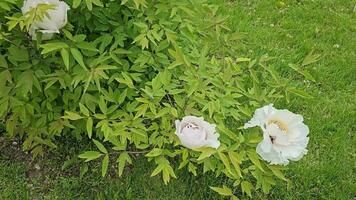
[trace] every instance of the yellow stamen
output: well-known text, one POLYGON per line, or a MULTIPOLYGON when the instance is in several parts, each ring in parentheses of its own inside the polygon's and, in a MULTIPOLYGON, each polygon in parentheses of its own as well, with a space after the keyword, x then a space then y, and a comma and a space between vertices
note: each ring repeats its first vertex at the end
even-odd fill
POLYGON ((279 128, 280 129, 284 132, 287 133, 288 129, 288 128, 284 123, 279 120, 275 119, 270 120, 268 121, 268 125, 273 124, 277 125, 279 128))

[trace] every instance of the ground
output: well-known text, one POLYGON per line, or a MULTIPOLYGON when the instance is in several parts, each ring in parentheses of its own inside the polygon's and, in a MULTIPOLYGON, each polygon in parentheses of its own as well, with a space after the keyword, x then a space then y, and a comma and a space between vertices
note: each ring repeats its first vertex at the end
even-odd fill
MULTIPOLYGON (((355 11, 355 2, 343 0, 316 0, 312 1, 300 0, 280 1, 268 0, 224 1, 214 1, 221 6, 221 13, 228 13, 230 27, 235 31, 246 33, 246 38, 235 45, 241 45, 242 57, 251 56, 258 56, 266 54, 276 58, 269 63, 282 69, 287 68, 289 63, 299 63, 311 51, 322 55, 317 63, 310 65, 308 69, 316 77, 316 83, 303 82, 307 87, 308 92, 313 95, 314 99, 307 99, 295 98, 287 105, 289 109, 304 116, 305 122, 310 128, 309 152, 301 161, 292 163, 288 167, 287 175, 293 182, 292 187, 289 191, 283 182, 279 182, 269 195, 256 195, 260 199, 351 199, 356 197, 354 168, 355 164, 356 98, 355 11)), ((18 143, 6 142, 0 138, 0 199, 158 199, 205 199, 219 199, 219 197, 207 187, 222 184, 224 180, 218 180, 209 174, 202 177, 193 177, 185 172, 178 172, 179 179, 171 181, 169 185, 165 186, 159 177, 149 178, 154 165, 139 158, 132 169, 127 169, 122 178, 115 177, 102 179, 99 172, 80 178, 76 168, 66 171, 59 170, 64 160, 72 153, 70 148, 45 156, 54 157, 51 161, 44 160, 32 161, 29 156, 21 152, 18 143)), ((302 77, 296 74, 295 79, 303 81, 302 77)))

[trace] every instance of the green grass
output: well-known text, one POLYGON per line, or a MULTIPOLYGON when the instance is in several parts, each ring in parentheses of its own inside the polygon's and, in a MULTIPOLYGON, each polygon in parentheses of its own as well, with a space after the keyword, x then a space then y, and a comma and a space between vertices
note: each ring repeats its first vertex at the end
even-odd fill
MULTIPOLYGON (((283 70, 291 63, 298 63, 312 50, 322 55, 320 61, 309 66, 308 70, 316 77, 317 83, 304 82, 308 87, 308 92, 316 97, 310 100, 295 98, 286 106, 291 110, 303 115, 311 130, 310 135, 309 152, 300 162, 292 162, 288 167, 287 175, 293 182, 292 190, 287 190, 286 185, 280 181, 268 196, 259 196, 263 199, 355 199, 355 158, 356 106, 355 102, 356 96, 355 14, 354 7, 356 2, 343 0, 285 1, 284 4, 277 1, 258 0, 234 1, 221 1, 216 1, 221 7, 221 12, 230 15, 229 23, 234 31, 245 32, 247 36, 245 40, 237 44, 241 49, 241 56, 257 56, 267 54, 276 58, 269 63, 283 70)), ((74 169, 68 174, 59 171, 60 166, 64 158, 58 158, 50 162, 43 161, 39 164, 45 168, 37 174, 33 167, 35 163, 21 162, 13 162, 2 156, 0 151, 0 199, 105 199, 216 199, 220 198, 207 186, 223 184, 224 180, 216 179, 210 174, 200 177, 195 177, 183 171, 178 173, 179 178, 173 181, 166 187, 159 177, 149 178, 154 165, 142 159, 137 159, 133 169, 128 169, 121 178, 110 178, 102 179, 97 171, 81 179, 77 176, 78 170, 74 169)), ((56 154, 64 155, 74 153, 69 149, 56 154)), ((302 77, 296 75, 295 78, 302 81, 302 77)), ((277 103, 276 107, 284 107, 277 103)))

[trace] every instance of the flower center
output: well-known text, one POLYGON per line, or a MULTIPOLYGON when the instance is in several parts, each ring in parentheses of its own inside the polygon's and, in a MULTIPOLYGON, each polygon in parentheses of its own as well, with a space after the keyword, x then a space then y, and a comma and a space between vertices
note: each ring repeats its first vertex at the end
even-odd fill
POLYGON ((287 133, 288 129, 286 125, 282 122, 278 120, 274 119, 273 119, 269 121, 268 120, 268 125, 273 124, 277 125, 279 129, 283 131, 285 133, 287 133))
POLYGON ((275 136, 269 136, 272 143, 273 145, 276 138, 275 136))
POLYGON ((195 130, 200 128, 195 124, 193 123, 189 123, 184 127, 195 130))
POLYGON ((189 122, 184 126, 183 130, 184 128, 188 129, 192 130, 187 133, 194 134, 203 134, 205 139, 206 140, 208 136, 205 132, 205 131, 200 130, 200 128, 197 124, 189 122))

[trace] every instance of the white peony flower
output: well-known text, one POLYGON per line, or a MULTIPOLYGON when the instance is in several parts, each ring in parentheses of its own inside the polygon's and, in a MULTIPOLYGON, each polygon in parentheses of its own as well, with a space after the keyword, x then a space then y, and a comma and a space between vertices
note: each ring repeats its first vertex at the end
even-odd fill
POLYGON ((177 120, 175 121, 176 125, 176 134, 180 140, 182 145, 190 149, 204 147, 211 147, 217 149, 220 145, 218 138, 220 136, 215 130, 216 124, 211 124, 207 122, 201 117, 190 116, 186 116, 181 121, 177 120))
POLYGON ((43 33, 43 38, 44 40, 51 39, 54 33, 59 33, 59 29, 60 29, 66 25, 67 21, 67 12, 70 8, 65 2, 57 0, 25 0, 22 8, 21 8, 23 15, 26 15, 31 9, 35 8, 40 4, 52 4, 55 6, 53 9, 49 9, 47 12, 48 16, 46 16, 40 21, 35 21, 31 24, 29 29, 29 33, 32 37, 33 40, 36 40, 36 31, 38 30, 43 33))
POLYGON ((263 140, 258 145, 256 149, 257 153, 265 160, 270 162, 272 164, 288 164, 290 160, 296 161, 302 158, 307 152, 306 148, 309 140, 308 136, 309 132, 309 128, 303 122, 303 118, 301 115, 295 114, 287 110, 279 110, 273 107, 273 103, 256 110, 252 119, 244 125, 244 129, 257 126, 262 127, 263 133, 263 140))

